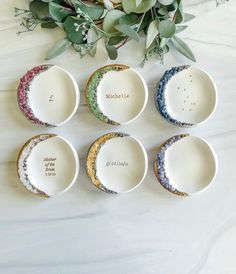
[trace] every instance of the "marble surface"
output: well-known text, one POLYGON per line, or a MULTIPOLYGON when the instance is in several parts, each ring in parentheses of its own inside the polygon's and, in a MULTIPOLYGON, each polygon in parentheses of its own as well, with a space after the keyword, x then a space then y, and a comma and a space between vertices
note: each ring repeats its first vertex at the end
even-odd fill
MULTIPOLYGON (((26 7, 28 0, 1 0, 0 7, 0 186, 0 272, 5 274, 12 273, 38 273, 121 274, 196 274, 229 274, 236 273, 236 201, 235 197, 236 189, 235 163, 236 153, 236 90, 236 41, 235 26, 236 1, 232 0, 216 9, 214 0, 185 0, 187 11, 197 15, 196 19, 189 23, 189 28, 181 34, 195 52, 198 66, 209 72, 214 78, 219 90, 219 105, 215 114, 206 124, 190 130, 175 128, 161 119, 155 109, 153 98, 156 83, 166 69, 173 65, 190 64, 188 60, 172 52, 167 55, 163 66, 155 59, 150 60, 143 69, 140 65, 143 47, 141 43, 131 42, 121 49, 119 58, 116 62, 125 63, 134 67, 142 74, 149 86, 149 99, 147 107, 142 116, 130 125, 119 127, 110 126, 98 121, 90 112, 83 98, 77 113, 69 123, 56 129, 45 129, 29 123, 19 111, 16 100, 16 88, 20 76, 33 66, 44 63, 44 57, 47 51, 63 34, 60 30, 54 32, 38 29, 34 32, 16 36, 19 26, 19 20, 13 17, 13 6, 26 7), (16 170, 16 158, 21 145, 32 136, 45 132, 59 133, 73 143, 79 154, 81 161, 80 175, 74 187, 63 196, 51 199, 36 197, 27 192, 19 182, 16 170), (157 147, 169 137, 182 132, 188 132, 204 138, 212 144, 216 151, 219 159, 219 171, 215 183, 203 194, 189 198, 178 197, 166 192, 157 181, 153 172, 153 161, 157 147), (125 195, 113 196, 100 192, 90 183, 85 171, 85 159, 88 148, 95 139, 105 133, 113 130, 130 133, 139 139, 147 149, 149 157, 149 171, 144 183, 136 190, 125 195), (127 50, 132 50, 132 54, 127 54, 127 50)), ((95 59, 87 58, 81 59, 72 49, 50 62, 66 68, 77 78, 82 94, 89 74, 100 66, 110 63, 102 47, 95 59)))

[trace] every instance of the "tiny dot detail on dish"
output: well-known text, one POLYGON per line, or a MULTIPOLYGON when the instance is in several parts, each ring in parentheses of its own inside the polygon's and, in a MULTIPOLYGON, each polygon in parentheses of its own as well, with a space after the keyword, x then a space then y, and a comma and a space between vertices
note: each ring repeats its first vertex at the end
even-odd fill
POLYGON ((174 67, 164 73, 158 84, 155 97, 155 101, 157 109, 162 117, 167 121, 176 126, 185 127, 191 127, 200 124, 205 121, 214 113, 217 103, 217 90, 213 80, 207 73, 197 68, 190 66, 181 66, 179 67, 174 67))

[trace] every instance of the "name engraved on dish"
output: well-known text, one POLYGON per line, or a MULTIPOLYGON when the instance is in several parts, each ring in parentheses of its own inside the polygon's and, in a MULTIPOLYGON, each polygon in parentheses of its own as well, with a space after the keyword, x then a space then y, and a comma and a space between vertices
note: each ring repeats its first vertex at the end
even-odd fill
POLYGON ((49 97, 49 102, 54 102, 54 95, 52 93, 49 97))
POLYGON ((119 93, 115 92, 116 93, 106 93, 106 99, 129 99, 130 97, 130 95, 124 92, 119 93))
POLYGON ((107 162, 106 163, 106 167, 126 167, 130 164, 128 162, 124 161, 109 161, 107 162))
POLYGON ((44 157, 43 162, 44 162, 45 172, 45 176, 56 176, 56 162, 57 158, 53 157, 44 157))

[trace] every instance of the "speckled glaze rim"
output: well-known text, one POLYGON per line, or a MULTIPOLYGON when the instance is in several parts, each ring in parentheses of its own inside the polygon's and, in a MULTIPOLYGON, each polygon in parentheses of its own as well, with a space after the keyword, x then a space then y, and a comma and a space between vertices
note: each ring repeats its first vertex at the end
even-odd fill
POLYGON ((85 94, 87 103, 95 117, 104 122, 111 125, 124 125, 130 123, 139 117, 145 108, 147 103, 148 91, 148 89, 146 83, 143 78, 137 71, 126 65, 122 64, 111 64, 99 68, 92 73, 87 82, 85 90, 85 94), (132 70, 139 76, 143 83, 145 88, 145 101, 143 106, 139 113, 133 118, 127 122, 121 123, 118 122, 110 119, 110 118, 103 114, 101 110, 97 101, 97 88, 103 76, 103 75, 112 70, 115 71, 122 71, 127 69, 131 69, 132 70))
POLYGON ((193 193, 188 193, 180 191, 172 185, 167 175, 166 176, 165 165, 165 154, 169 147, 173 145, 175 143, 183 138, 191 136, 194 136, 187 133, 183 134, 180 134, 173 136, 165 141, 159 148, 154 162, 154 172, 159 182, 162 186, 164 188, 171 193, 180 196, 191 196, 196 195, 201 193, 210 187, 210 186, 214 181, 216 177, 218 168, 218 163, 216 154, 214 150, 210 144, 203 139, 195 136, 193 137, 197 138, 205 143, 210 149, 214 158, 215 163, 216 167, 216 171, 212 179, 208 184, 208 185, 199 191, 197 191, 193 193))
POLYGON ((31 138, 23 145, 18 154, 17 161, 17 171, 20 181, 25 188, 30 192, 36 195, 47 198, 58 196, 69 190, 74 184, 78 176, 79 170, 79 160, 78 155, 76 151, 72 145, 64 138, 56 134, 49 133, 45 133, 43 134, 37 135, 31 138), (32 184, 28 176, 27 167, 27 160, 35 146, 41 142, 49 139, 54 137, 58 137, 64 141, 70 148, 74 154, 77 165, 76 172, 72 181, 64 190, 52 196, 51 194, 51 196, 37 188, 32 184))
POLYGON ((110 194, 120 194, 129 192, 137 188, 143 181, 146 176, 148 167, 147 161, 148 162, 146 151, 142 144, 141 145, 140 141, 133 137, 128 134, 119 132, 112 132, 104 135, 98 138, 91 146, 88 152, 87 157, 86 165, 87 173, 88 176, 91 180, 92 184, 102 191, 107 193, 110 194), (140 146, 143 150, 146 164, 145 172, 141 181, 137 183, 134 187, 126 191, 120 192, 116 192, 105 187, 98 177, 97 175, 96 160, 100 150, 103 145, 109 140, 113 138, 122 138, 124 137, 130 137, 136 141, 140 146))
POLYGON ((155 99, 154 97, 156 107, 158 111, 163 119, 171 124, 176 126, 189 128, 190 127, 194 127, 200 125, 205 122, 212 117, 215 112, 216 109, 218 104, 218 93, 216 85, 213 78, 212 79, 211 75, 204 70, 195 66, 185 65, 181 65, 183 66, 173 67, 170 69, 165 71, 165 72, 160 80, 157 85, 155 95, 155 99), (206 74, 211 81, 214 87, 215 93, 215 104, 213 109, 209 116, 200 122, 195 124, 183 122, 184 121, 179 121, 170 116, 168 112, 167 107, 165 100, 165 96, 166 86, 168 85, 168 81, 174 76, 178 73, 186 69, 190 68, 191 67, 201 71, 206 74))
POLYGON ((45 65, 41 65, 33 67, 33 68, 26 72, 26 74, 21 77, 20 80, 17 91, 17 98, 19 107, 22 112, 27 119, 32 123, 47 127, 55 127, 60 126, 69 121, 73 116, 77 110, 78 108, 80 96, 79 93, 79 89, 77 84, 75 80, 69 72, 62 68, 58 66, 50 64, 43 64, 45 65), (71 113, 65 120, 58 124, 51 124, 44 121, 42 121, 36 117, 33 110, 30 106, 29 97, 30 90, 32 83, 37 76, 42 73, 53 67, 56 67, 62 71, 69 76, 74 85, 75 89, 76 99, 75 106, 72 112, 71 113))

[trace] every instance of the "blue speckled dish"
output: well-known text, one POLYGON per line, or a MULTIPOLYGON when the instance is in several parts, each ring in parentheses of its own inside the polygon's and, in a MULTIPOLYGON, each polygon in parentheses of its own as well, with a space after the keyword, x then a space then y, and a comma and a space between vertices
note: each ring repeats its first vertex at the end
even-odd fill
POLYGON ((158 150, 154 164, 154 171, 157 178, 160 183, 165 189, 174 194, 181 196, 187 196, 199 193, 208 188, 215 178, 217 171, 217 157, 212 147, 202 139, 188 134, 181 134, 172 137, 163 143, 158 150))
POLYGON ((167 121, 176 126, 185 127, 190 127, 201 124, 210 118, 216 109, 218 98, 217 89, 211 76, 204 71, 198 68, 187 65, 177 67, 173 67, 169 70, 166 71, 158 83, 155 98, 156 107, 162 117, 167 121))

